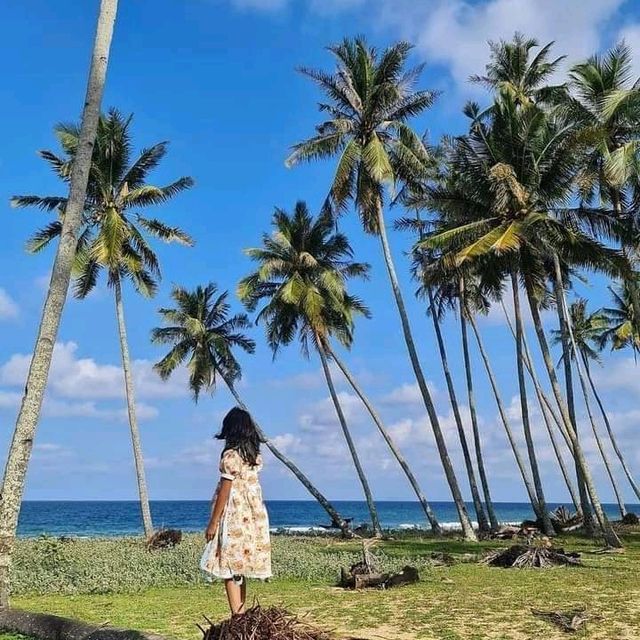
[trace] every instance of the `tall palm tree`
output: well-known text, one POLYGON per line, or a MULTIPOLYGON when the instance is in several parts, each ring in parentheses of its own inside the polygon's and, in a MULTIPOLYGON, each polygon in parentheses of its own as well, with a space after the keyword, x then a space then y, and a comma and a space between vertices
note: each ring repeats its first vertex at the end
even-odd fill
MULTIPOLYGON (((640 499, 640 488, 634 478, 619 446, 596 385, 591 374, 591 362, 600 362, 599 347, 601 346, 602 338, 609 330, 609 319, 603 310, 599 310, 592 313, 588 312, 586 299, 580 298, 572 303, 569 308, 569 313, 573 329, 575 342, 586 373, 586 377, 601 414, 612 446, 621 464, 623 470, 636 496, 640 499)), ((633 308, 629 303, 629 310, 632 314, 633 308)), ((575 359, 575 353, 572 349, 572 355, 575 359)), ((620 510, 624 510, 623 503, 620 510)))
POLYGON ((109 59, 114 24, 117 12, 117 0, 101 0, 98 17, 80 129, 80 149, 70 170, 69 191, 61 233, 61 239, 56 252, 49 286, 44 306, 23 396, 5 466, 0 496, 0 607, 8 607, 10 587, 10 569, 19 513, 30 459, 60 322, 68 291, 77 243, 77 236, 82 224, 83 207, 91 163, 91 155, 97 128, 109 59))
MULTIPOLYGON (((139 211, 143 208, 164 203, 193 184, 191 177, 182 177, 167 186, 160 187, 147 183, 148 174, 162 161, 167 151, 167 142, 161 142, 143 150, 137 158, 132 160, 131 117, 126 118, 113 108, 99 120, 85 200, 83 218, 74 267, 74 295, 83 299, 96 287, 101 271, 105 272, 108 286, 113 290, 124 376, 126 400, 144 531, 148 538, 153 530, 140 436, 135 407, 135 397, 124 313, 122 283, 128 279, 137 292, 147 297, 154 296, 161 275, 159 261, 146 236, 190 246, 194 243, 179 227, 171 227, 156 219, 143 216, 139 211)), ((36 232, 26 245, 32 254, 41 251, 60 236, 66 201, 63 197, 14 196, 12 203, 18 207, 32 206, 56 212, 58 219, 36 232)), ((40 153, 61 180, 68 183, 70 167, 79 148, 79 129, 76 125, 63 124, 56 127, 56 133, 64 153, 62 157, 46 150, 40 153)))
MULTIPOLYGON (((539 312, 540 290, 548 274, 547 263, 551 255, 558 253, 573 264, 590 268, 604 264, 612 273, 619 254, 585 233, 575 222, 565 205, 571 193, 575 172, 570 125, 554 110, 544 110, 534 103, 529 105, 517 104, 508 93, 499 93, 490 108, 482 114, 475 104, 466 109, 472 120, 470 133, 458 140, 451 168, 458 177, 453 189, 436 190, 433 197, 448 214, 442 229, 426 242, 445 251, 445 259, 459 265, 467 261, 481 263, 489 258, 503 261, 503 273, 510 273, 516 311, 519 307, 520 272, 532 313, 535 328, 555 396, 560 406, 573 447, 578 469, 583 477, 600 525, 611 544, 621 544, 609 525, 598 498, 597 492, 556 378, 539 312)), ((523 353, 520 336, 516 341, 523 416, 525 420, 523 353)), ((522 336, 522 318, 516 315, 516 335, 522 336)))
POLYGON ((238 286, 238 296, 252 312, 265 300, 256 321, 264 323, 268 342, 275 356, 280 347, 289 344, 299 336, 303 354, 308 357, 311 346, 318 353, 332 401, 368 505, 374 533, 380 534, 381 530, 376 508, 365 472, 362 466, 336 390, 329 364, 331 338, 338 340, 343 346, 350 347, 353 339, 354 315, 368 315, 368 310, 358 298, 347 293, 346 282, 350 277, 366 277, 369 266, 352 260, 352 250, 346 237, 340 233, 334 233, 334 221, 326 214, 313 218, 304 202, 297 202, 292 216, 280 209, 276 210, 273 217, 274 234, 264 234, 261 247, 246 249, 246 254, 259 265, 257 270, 241 280, 238 286))
MULTIPOLYGON (((152 330, 152 341, 156 344, 171 345, 171 349, 154 367, 162 379, 168 379, 185 361, 189 376, 189 387, 197 403, 202 391, 215 392, 219 378, 225 384, 239 406, 246 409, 246 406, 237 390, 236 383, 241 378, 241 367, 233 352, 236 347, 248 353, 254 353, 255 343, 241 332, 251 324, 245 314, 230 315, 227 291, 219 294, 216 284, 210 283, 190 290, 175 286, 170 294, 176 306, 159 310, 164 326, 152 330)), ((302 472, 275 444, 256 423, 260 437, 274 456, 286 466, 326 511, 335 527, 340 528, 345 535, 348 531, 348 524, 336 509, 302 472)))
POLYGON ((343 211, 353 201, 366 232, 378 235, 411 364, 428 414, 447 481, 451 490, 465 538, 472 540, 476 538, 467 512, 434 405, 418 355, 389 243, 384 215, 386 188, 420 172, 422 165, 416 155, 416 143, 419 139, 408 124, 408 120, 431 106, 435 96, 433 92, 413 89, 422 68, 406 69, 406 62, 412 46, 402 41, 380 52, 369 46, 363 38, 349 39, 328 48, 336 60, 336 71, 332 74, 319 70, 302 69, 302 73, 317 83, 327 99, 318 106, 321 112, 328 114, 328 119, 318 125, 314 136, 295 145, 287 161, 288 167, 306 161, 338 157, 336 170, 327 202, 327 208, 343 211))

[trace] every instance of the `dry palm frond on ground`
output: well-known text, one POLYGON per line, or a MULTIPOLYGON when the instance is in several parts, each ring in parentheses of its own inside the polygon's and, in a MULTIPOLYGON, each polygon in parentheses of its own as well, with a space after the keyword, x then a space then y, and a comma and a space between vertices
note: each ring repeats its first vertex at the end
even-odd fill
POLYGON ((334 636, 325 631, 312 626, 302 621, 298 617, 279 607, 273 607, 263 608, 257 603, 243 614, 235 615, 228 619, 216 624, 211 623, 208 629, 201 628, 204 636, 203 640, 333 640, 334 636))
POLYGON ((482 560, 483 563, 492 566, 508 568, 546 568, 554 566, 567 565, 581 565, 578 553, 565 553, 564 549, 558 548, 539 546, 513 545, 507 549, 499 550, 491 553, 482 560))
POLYGON ((577 608, 567 611, 544 611, 532 609, 533 615, 550 622, 556 625, 562 630, 566 632, 574 632, 583 629, 587 621, 592 620, 599 620, 600 616, 591 615, 587 613, 585 608, 577 608))

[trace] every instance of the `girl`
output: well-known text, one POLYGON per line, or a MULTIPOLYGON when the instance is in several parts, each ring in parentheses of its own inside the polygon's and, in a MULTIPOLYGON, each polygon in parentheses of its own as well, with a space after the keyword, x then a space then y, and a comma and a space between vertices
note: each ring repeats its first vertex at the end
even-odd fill
POLYGON ((246 578, 266 579, 271 577, 271 557, 268 516, 263 502, 258 473, 262 467, 262 458, 260 454, 260 438, 249 412, 235 407, 224 417, 222 429, 216 437, 225 441, 219 468, 221 475, 213 500, 213 508, 205 534, 207 545, 201 560, 201 568, 209 576, 223 579, 232 615, 243 613, 246 601, 246 578))

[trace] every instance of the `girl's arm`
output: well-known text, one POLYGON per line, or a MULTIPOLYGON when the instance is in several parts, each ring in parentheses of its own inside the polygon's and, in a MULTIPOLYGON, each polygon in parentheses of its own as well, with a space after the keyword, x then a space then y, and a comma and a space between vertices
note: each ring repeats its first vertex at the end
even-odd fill
POLYGON ((224 476, 220 481, 214 506, 212 510, 209 522, 205 532, 205 537, 207 541, 211 541, 215 536, 230 495, 232 484, 232 480, 224 476))

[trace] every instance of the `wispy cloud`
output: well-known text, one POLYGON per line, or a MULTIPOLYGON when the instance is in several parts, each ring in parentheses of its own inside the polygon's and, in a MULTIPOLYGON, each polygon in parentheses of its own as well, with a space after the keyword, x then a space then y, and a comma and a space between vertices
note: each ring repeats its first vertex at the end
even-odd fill
MULTIPOLYGON (((124 398, 123 376, 121 365, 101 363, 92 358, 78 356, 79 348, 75 342, 56 343, 52 364, 48 388, 57 396, 74 399, 95 399, 124 398)), ((153 362, 146 360, 135 360, 132 365, 137 395, 142 398, 184 397, 188 395, 187 376, 185 370, 178 370, 169 381, 162 381, 153 369, 153 362)), ((23 387, 31 360, 31 354, 13 354, 0 368, 0 385, 23 387)))
POLYGON ((19 307, 17 303, 7 292, 4 288, 0 288, 0 320, 9 320, 17 318, 19 314, 19 307))

